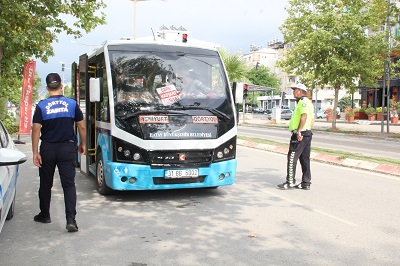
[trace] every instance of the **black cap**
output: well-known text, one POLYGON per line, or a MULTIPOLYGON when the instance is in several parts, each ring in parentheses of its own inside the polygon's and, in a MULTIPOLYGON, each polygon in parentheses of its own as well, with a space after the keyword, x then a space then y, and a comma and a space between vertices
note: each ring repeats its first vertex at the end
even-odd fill
POLYGON ((50 89, 55 89, 59 87, 61 83, 61 78, 59 74, 57 73, 51 73, 47 75, 46 80, 47 87, 52 88, 50 89))

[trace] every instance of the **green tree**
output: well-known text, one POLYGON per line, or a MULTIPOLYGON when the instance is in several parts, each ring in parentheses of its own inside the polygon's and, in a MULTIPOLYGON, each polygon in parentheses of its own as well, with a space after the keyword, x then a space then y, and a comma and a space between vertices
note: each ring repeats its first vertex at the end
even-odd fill
POLYGON ((13 104, 18 105, 21 98, 22 76, 19 76, 15 75, 11 76, 5 75, 7 77, 3 77, 3 79, 7 79, 7 84, 8 82, 9 86, 2 86, 1 81, 0 79, 0 119, 4 119, 8 112, 6 107, 8 102, 11 101, 13 104))
MULTIPOLYGON (((105 14, 96 12, 98 10, 105 7, 103 0, 83 1, 74 0, 70 1, 48 0, 23 0, 19 1, 7 0, 0 0, 0 95, 0 99, 4 99, 7 96, 16 94, 21 86, 22 78, 22 71, 25 63, 31 58, 41 59, 43 62, 47 62, 48 58, 54 55, 52 44, 54 41, 58 42, 58 34, 63 32, 76 38, 82 37, 82 31, 89 32, 97 26, 105 23, 105 14), (67 17, 74 20, 72 26, 62 19, 67 17)), ((5 105, 1 104, 0 109, 4 109, 5 105)))
MULTIPOLYGON (((276 74, 271 72, 270 69, 262 65, 261 65, 257 68, 255 67, 248 71, 247 76, 247 78, 251 84, 267 87, 271 88, 275 88, 275 90, 267 92, 269 94, 279 95, 280 91, 279 87, 281 83, 280 79, 276 76, 276 74)), ((265 96, 265 92, 261 91, 257 92, 250 93, 246 101, 248 102, 255 103, 259 104, 260 103, 256 100, 258 96, 265 96)))
MULTIPOLYGON (((2 118, 4 126, 5 126, 10 134, 14 134, 14 133, 18 132, 18 128, 17 117, 19 114, 19 108, 17 108, 17 113, 8 112, 8 110, 4 109, 3 112, 0 117, 2 118)), ((32 103, 34 103, 38 101, 39 97, 39 90, 42 85, 42 82, 36 70, 34 80, 34 86, 32 90, 32 103)), ((20 90, 13 90, 11 94, 5 99, 8 103, 9 100, 13 105, 17 106, 21 105, 20 104, 22 92, 22 87, 18 89, 20 90)))
MULTIPOLYGON (((249 68, 245 61, 241 60, 242 54, 240 53, 232 54, 227 51, 226 49, 222 48, 218 50, 221 56, 223 62, 225 66, 229 80, 231 83, 231 87, 233 82, 242 82, 246 83, 248 82, 247 75, 249 68)), ((241 109, 242 104, 239 104, 239 110, 241 109)))
MULTIPOLYGON (((361 84, 369 86, 376 86, 376 77, 382 76, 383 64, 383 59, 382 55, 386 47, 384 35, 379 29, 384 23, 387 16, 388 4, 386 0, 374 0, 370 1, 358 0, 332 0, 328 1, 312 0, 289 0, 290 5, 287 9, 288 17, 280 28, 283 34, 285 42, 294 44, 286 53, 284 58, 279 62, 279 66, 283 67, 286 71, 301 76, 301 81, 312 88, 328 85, 333 87, 335 92, 334 111, 337 106, 339 89, 345 87, 351 93, 355 90, 357 85, 353 80, 358 79, 361 84), (373 32, 367 35, 366 32, 373 32)), ((332 122, 332 129, 336 130, 336 116, 332 122)), ((392 12, 396 11, 393 6, 392 12)))
POLYGON ((352 106, 352 98, 349 96, 345 96, 340 99, 338 103, 338 108, 339 106, 340 110, 345 110, 346 107, 352 106))
POLYGON ((70 84, 70 83, 68 84, 64 84, 63 91, 64 96, 72 98, 74 98, 73 92, 74 94, 74 92, 70 84))
POLYGON ((39 99, 39 90, 42 86, 42 81, 38 74, 37 70, 35 73, 34 82, 34 86, 32 94, 32 103, 36 103, 39 99))
POLYGON ((231 54, 225 49, 222 48, 218 50, 220 54, 223 62, 227 71, 230 82, 248 82, 247 75, 249 68, 246 63, 240 58, 242 57, 241 53, 231 54))
POLYGON ((270 69, 262 65, 261 64, 258 68, 258 69, 254 67, 248 72, 247 77, 251 84, 268 87, 273 88, 279 88, 281 84, 281 82, 279 78, 278 78, 276 74, 271 72, 270 69))

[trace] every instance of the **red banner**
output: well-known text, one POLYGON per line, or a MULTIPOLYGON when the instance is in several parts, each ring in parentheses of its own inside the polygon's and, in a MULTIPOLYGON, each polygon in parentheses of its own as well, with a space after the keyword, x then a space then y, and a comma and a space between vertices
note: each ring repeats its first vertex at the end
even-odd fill
POLYGON ((19 127, 19 135, 30 135, 31 126, 32 120, 32 97, 34 78, 35 74, 36 62, 34 61, 30 61, 25 64, 24 69, 23 79, 22 86, 22 94, 20 104, 19 127))

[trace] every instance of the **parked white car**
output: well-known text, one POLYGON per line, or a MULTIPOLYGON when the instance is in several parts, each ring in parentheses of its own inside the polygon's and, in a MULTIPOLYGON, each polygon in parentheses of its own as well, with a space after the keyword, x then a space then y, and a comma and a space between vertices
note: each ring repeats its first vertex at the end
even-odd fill
POLYGON ((0 120, 0 233, 6 220, 10 220, 14 215, 15 200, 18 171, 19 164, 24 163, 27 159, 25 154, 17 150, 12 139, 0 120))
POLYGON ((321 109, 317 112, 317 118, 326 118, 326 114, 324 112, 326 111, 321 109))

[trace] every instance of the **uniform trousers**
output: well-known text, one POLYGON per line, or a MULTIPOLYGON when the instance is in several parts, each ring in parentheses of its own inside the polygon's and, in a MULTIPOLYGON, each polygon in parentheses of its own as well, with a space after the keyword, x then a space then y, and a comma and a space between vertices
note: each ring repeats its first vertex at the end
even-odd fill
POLYGON ((54 175, 56 166, 57 166, 59 173, 64 194, 65 212, 67 218, 69 217, 75 219, 76 211, 76 191, 75 180, 77 161, 77 148, 76 143, 72 142, 53 143, 43 142, 42 140, 40 147, 40 154, 42 158, 42 164, 39 170, 40 182, 39 195, 40 207, 41 213, 45 216, 49 216, 50 212, 51 190, 53 185, 54 175))
POLYGON ((310 129, 306 131, 302 131, 301 133, 303 137, 302 141, 297 141, 297 134, 293 132, 291 139, 287 156, 287 178, 286 178, 289 183, 294 183, 296 182, 295 178, 296 174, 296 166, 299 159, 301 165, 302 171, 302 183, 305 185, 310 185, 311 183, 310 155, 311 149, 312 133, 310 129))

